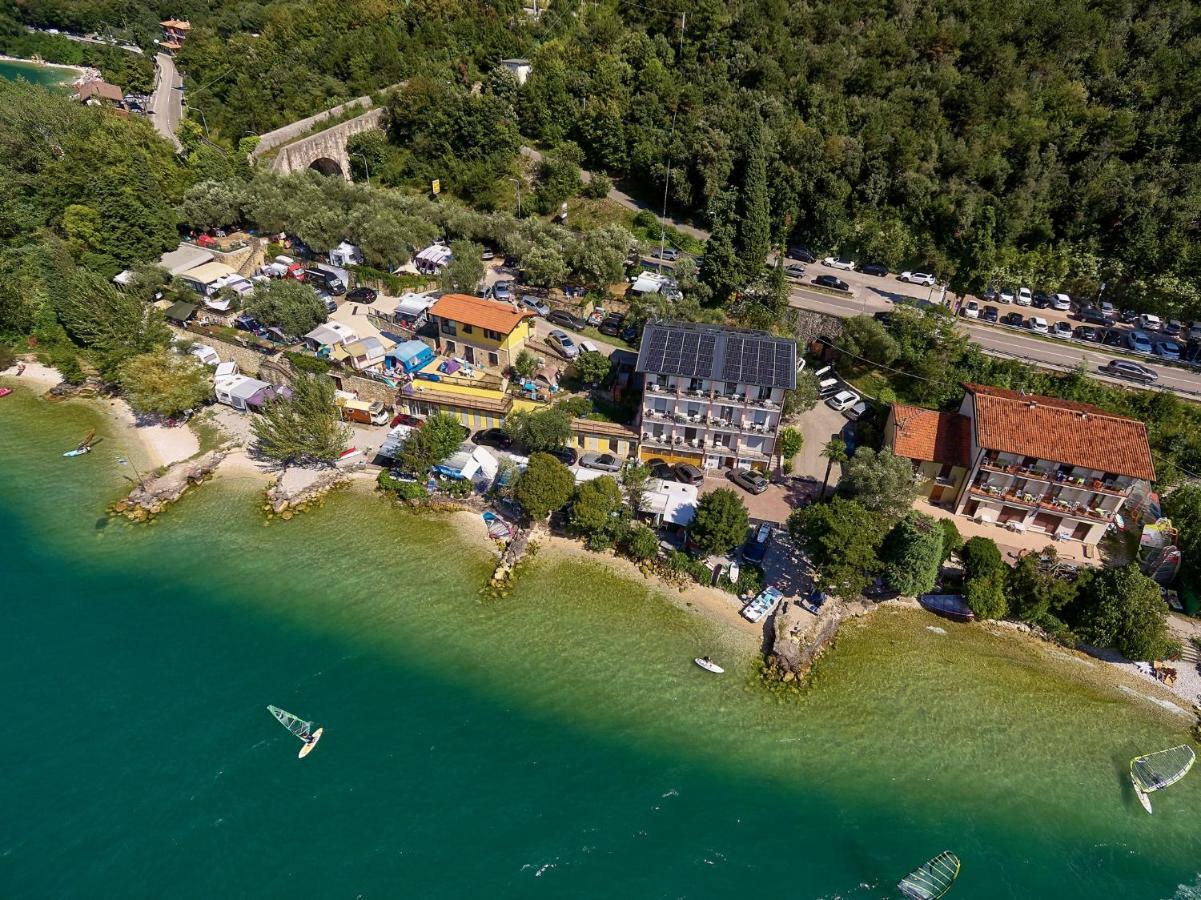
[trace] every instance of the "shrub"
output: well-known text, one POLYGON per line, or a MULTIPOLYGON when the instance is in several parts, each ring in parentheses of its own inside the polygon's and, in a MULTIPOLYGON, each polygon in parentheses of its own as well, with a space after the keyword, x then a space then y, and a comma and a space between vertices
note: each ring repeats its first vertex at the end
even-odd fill
POLYGON ((296 371, 320 375, 328 373, 330 366, 329 362, 309 354, 298 352, 290 351, 283 354, 296 371))
POLYGON ((638 562, 646 562, 656 557, 659 549, 659 539, 655 532, 645 525, 635 524, 628 529, 622 540, 622 549, 630 558, 638 562))
POLYGON ((404 481, 394 478, 386 471, 381 471, 377 478, 377 483, 380 488, 402 500, 419 500, 428 498, 428 491, 422 483, 418 482, 404 481))
POLYGON ((599 173, 594 173, 590 181, 582 187, 581 194, 586 197, 593 199, 604 199, 612 188, 613 184, 612 180, 606 175, 599 173))
POLYGON ((959 553, 964 544, 964 540, 953 520, 948 518, 938 520, 942 533, 942 562, 946 562, 951 556, 959 553))

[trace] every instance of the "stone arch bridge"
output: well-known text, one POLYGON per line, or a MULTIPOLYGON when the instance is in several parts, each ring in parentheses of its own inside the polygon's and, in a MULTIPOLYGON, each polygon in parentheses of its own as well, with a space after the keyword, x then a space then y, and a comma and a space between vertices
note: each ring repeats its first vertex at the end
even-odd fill
POLYGON ((270 171, 287 174, 312 168, 326 175, 337 175, 350 180, 350 163, 346 142, 354 135, 380 128, 385 111, 384 107, 375 107, 360 115, 310 135, 280 146, 270 161, 270 171))

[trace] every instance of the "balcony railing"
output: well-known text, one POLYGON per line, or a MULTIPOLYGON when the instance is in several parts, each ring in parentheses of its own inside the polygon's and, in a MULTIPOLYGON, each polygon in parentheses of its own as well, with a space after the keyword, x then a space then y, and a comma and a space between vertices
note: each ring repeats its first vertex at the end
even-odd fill
POLYGON ((1074 488, 1096 491, 1117 496, 1125 496, 1125 490, 1116 486, 1111 482, 1098 479, 1075 478, 1037 467, 1029 467, 1018 465, 1003 465, 998 462, 985 458, 981 464, 981 469, 1074 488))
POLYGON ((975 496, 1028 508, 1043 510, 1070 517, 1092 521, 1107 522, 1111 521, 1114 513, 1102 508, 1090 508, 1080 504, 1073 504, 1066 501, 1053 500, 1028 494, 1005 492, 998 488, 991 488, 980 485, 973 485, 969 491, 975 496))

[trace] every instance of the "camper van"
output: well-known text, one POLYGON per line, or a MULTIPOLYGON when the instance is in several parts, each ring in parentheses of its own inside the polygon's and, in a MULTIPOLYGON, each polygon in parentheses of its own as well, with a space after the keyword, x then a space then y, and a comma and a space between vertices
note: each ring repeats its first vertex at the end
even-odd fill
POLYGON ((368 402, 355 399, 344 399, 340 397, 338 402, 343 420, 362 424, 383 425, 389 423, 390 415, 388 410, 381 401, 368 402))

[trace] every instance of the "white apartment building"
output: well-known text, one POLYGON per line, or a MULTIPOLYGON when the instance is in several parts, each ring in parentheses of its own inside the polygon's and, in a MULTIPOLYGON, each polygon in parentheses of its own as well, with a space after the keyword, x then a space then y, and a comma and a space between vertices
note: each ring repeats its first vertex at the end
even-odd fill
POLYGON ((670 463, 690 463, 707 470, 720 468, 767 469, 774 455, 785 392, 796 387, 797 354, 795 341, 765 332, 659 320, 645 325, 636 369, 645 379, 638 429, 641 435, 640 458, 645 461, 660 459, 670 463))

